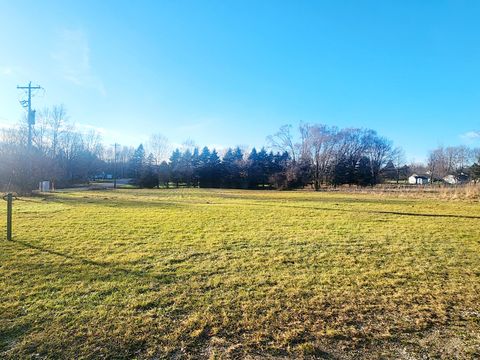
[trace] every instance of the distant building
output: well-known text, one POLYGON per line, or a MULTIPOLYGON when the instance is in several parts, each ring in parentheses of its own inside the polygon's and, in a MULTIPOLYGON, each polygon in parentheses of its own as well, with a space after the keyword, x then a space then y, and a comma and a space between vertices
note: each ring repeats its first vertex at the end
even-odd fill
POLYGON ((453 185, 468 183, 469 179, 468 175, 462 173, 458 175, 449 174, 442 179, 447 183, 453 185))
POLYGON ((409 184, 420 185, 425 185, 429 183, 429 179, 428 175, 425 175, 413 174, 408 178, 408 182, 409 184))
POLYGON ((41 181, 39 184, 39 191, 42 192, 50 192, 52 189, 50 181, 41 181))

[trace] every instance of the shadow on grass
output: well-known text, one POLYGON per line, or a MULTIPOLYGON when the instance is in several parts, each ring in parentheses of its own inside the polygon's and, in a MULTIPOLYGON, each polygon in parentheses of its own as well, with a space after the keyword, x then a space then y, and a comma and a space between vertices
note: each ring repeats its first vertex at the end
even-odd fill
MULTIPOLYGON (((480 219, 480 216, 472 215, 450 214, 440 214, 424 213, 404 212, 398 211, 378 210, 352 209, 338 208, 320 207, 316 207, 289 205, 280 205, 276 204, 277 207, 285 209, 300 209, 308 211, 308 210, 327 211, 358 213, 376 214, 389 215, 406 216, 421 217, 447 218, 470 219, 480 219)), ((242 203, 241 206, 265 207, 265 204, 259 203, 242 203)), ((237 204, 229 204, 227 205, 240 206, 237 204)))
POLYGON ((10 327, 0 328, 0 355, 4 351, 8 350, 8 349, 16 339, 25 334, 31 329, 32 325, 31 323, 20 323, 10 327))
POLYGON ((86 205, 108 207, 131 208, 139 208, 137 207, 147 208, 166 209, 181 208, 185 206, 181 203, 157 200, 148 200, 140 198, 132 199, 125 199, 113 197, 103 196, 96 197, 92 196, 84 196, 82 197, 53 197, 45 198, 45 201, 52 203, 66 204, 76 206, 82 206, 86 205))
POLYGON ((372 214, 379 214, 394 215, 403 216, 426 217, 430 217, 449 218, 472 219, 480 219, 480 216, 469 215, 447 214, 440 214, 420 213, 404 212, 396 211, 374 210, 348 209, 322 208, 315 207, 311 209, 317 210, 330 211, 351 212, 358 213, 360 212, 372 214))
POLYGON ((145 279, 153 279, 163 284, 168 284, 173 282, 176 276, 169 274, 153 275, 145 271, 126 268, 106 262, 98 261, 80 257, 70 255, 59 251, 46 248, 23 241, 14 239, 10 241, 23 247, 36 250, 41 252, 71 260, 83 265, 87 265, 109 270, 109 272, 145 279))

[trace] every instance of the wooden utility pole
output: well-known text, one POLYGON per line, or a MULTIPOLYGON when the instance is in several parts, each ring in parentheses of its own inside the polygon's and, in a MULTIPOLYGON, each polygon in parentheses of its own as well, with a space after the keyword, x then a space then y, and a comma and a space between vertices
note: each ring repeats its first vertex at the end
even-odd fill
POLYGON ((37 90, 42 88, 39 86, 32 86, 30 81, 28 85, 29 86, 17 86, 17 89, 27 90, 27 99, 25 100, 20 101, 21 105, 25 108, 27 109, 28 134, 28 148, 30 151, 32 144, 32 134, 33 126, 35 123, 35 110, 32 110, 31 106, 32 90, 37 90))

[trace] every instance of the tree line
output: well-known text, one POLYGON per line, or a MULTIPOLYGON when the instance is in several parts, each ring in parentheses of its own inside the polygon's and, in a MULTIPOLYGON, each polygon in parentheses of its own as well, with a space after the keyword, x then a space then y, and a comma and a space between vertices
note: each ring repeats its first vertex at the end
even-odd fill
POLYGON ((412 172, 429 174, 432 183, 449 174, 458 179, 465 177, 474 181, 480 180, 480 151, 462 146, 435 149, 430 154, 428 163, 406 165, 402 149, 394 148, 391 141, 377 134, 374 130, 353 128, 341 129, 320 124, 301 124, 298 129, 298 135, 294 135, 292 126, 282 126, 277 133, 267 138, 269 152, 264 148, 245 151, 238 147, 226 149, 221 156, 216 150, 205 147, 201 150, 191 144, 183 150, 175 149, 168 159, 159 163, 151 152, 148 157, 142 144, 136 149, 133 156, 137 184, 144 187, 167 187, 171 186, 263 189, 267 188, 288 189, 311 187, 317 191, 323 186, 355 185, 364 186, 371 186, 387 181, 396 182, 405 181, 412 172))
POLYGON ((450 175, 457 179, 468 178, 475 182, 477 182, 480 178, 480 148, 471 149, 465 146, 446 147, 440 146, 429 153, 427 163, 424 169, 428 175, 431 183, 450 175))
POLYGON ((239 148, 228 148, 221 157, 216 150, 206 147, 181 150, 175 149, 168 160, 156 166, 151 158, 145 157, 143 145, 136 150, 136 158, 144 157, 143 166, 143 175, 138 178, 139 184, 143 186, 164 186, 175 185, 207 187, 246 188, 252 189, 267 188, 288 189, 305 187, 310 185, 317 190, 324 185, 356 184, 364 186, 377 184, 382 180, 381 173, 388 160, 393 159, 399 150, 392 147, 391 141, 378 135, 375 131, 367 129, 339 129, 322 125, 303 124, 298 128, 300 141, 296 141, 291 126, 284 126, 278 132, 267 139, 269 151, 264 148, 245 151, 239 148))
POLYGON ((160 134, 152 135, 147 143, 136 148, 129 146, 104 146, 99 134, 92 130, 82 131, 70 121, 63 106, 55 106, 39 112, 33 133, 32 146, 28 147, 26 126, 0 130, 0 183, 2 190, 29 191, 36 188, 40 180, 49 180, 59 187, 105 178, 129 178, 140 187, 185 187, 268 189, 290 189, 310 187, 317 190, 325 186, 353 185, 370 186, 387 181, 400 182, 413 172, 428 173, 433 181, 449 174, 468 177, 475 180, 480 178, 480 151, 462 146, 435 149, 430 153, 426 164, 412 164, 407 166, 402 149, 394 147, 391 141, 371 129, 349 128, 339 128, 322 124, 302 124, 296 129, 289 125, 282 126, 276 133, 268 137, 265 147, 248 149, 237 147, 225 149, 201 148, 189 141, 178 148, 172 150, 168 140, 160 134))
POLYGON ((101 170, 105 165, 105 149, 101 141, 100 135, 94 131, 82 132, 70 121, 63 105, 45 109, 38 114, 32 137, 32 146, 28 146, 28 131, 26 119, 17 127, 0 129, 0 185, 4 191, 16 191, 21 192, 30 191, 38 187, 38 182, 42 180, 50 180, 60 187, 88 179, 90 175, 101 170))

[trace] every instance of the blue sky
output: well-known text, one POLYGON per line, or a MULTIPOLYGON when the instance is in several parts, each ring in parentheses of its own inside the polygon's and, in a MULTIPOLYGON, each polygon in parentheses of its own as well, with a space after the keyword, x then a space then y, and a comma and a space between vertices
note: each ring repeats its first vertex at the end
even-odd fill
POLYGON ((408 160, 422 160, 429 150, 439 145, 480 145, 480 1, 149 1, 0 1, 0 127, 19 121, 22 114, 16 85, 31 81, 47 89, 34 99, 34 106, 39 109, 47 105, 64 103, 71 119, 84 128, 94 127, 101 131, 106 143, 138 144, 145 141, 150 133, 162 133, 175 144, 190 139, 203 146, 265 145, 265 137, 287 123, 296 125, 300 122, 324 123, 341 127, 369 127, 390 138, 405 150, 408 160))

